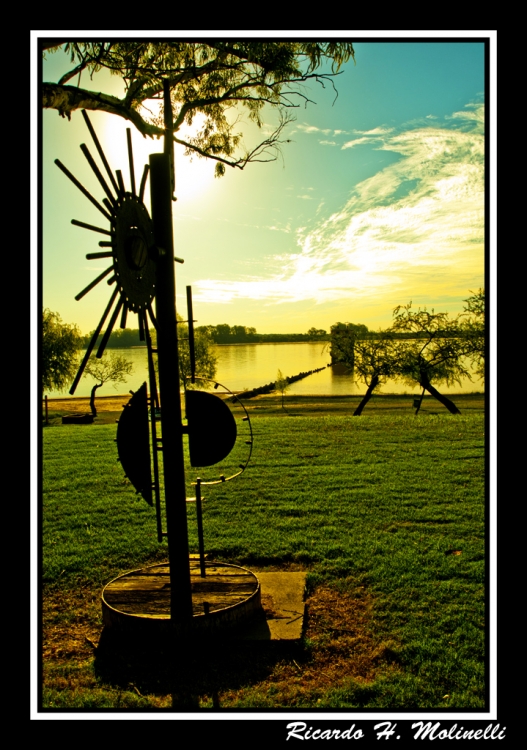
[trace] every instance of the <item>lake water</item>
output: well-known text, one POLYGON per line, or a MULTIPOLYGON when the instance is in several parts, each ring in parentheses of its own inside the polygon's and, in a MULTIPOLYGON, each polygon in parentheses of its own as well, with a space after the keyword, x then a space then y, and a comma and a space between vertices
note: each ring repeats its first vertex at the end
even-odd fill
MULTIPOLYGON (((363 384, 354 382, 351 374, 341 367, 327 367, 330 358, 326 343, 299 342, 295 343, 281 343, 218 345, 214 347, 218 362, 216 380, 234 392, 260 386, 275 380, 278 368, 286 376, 293 376, 302 371, 308 371, 323 367, 323 370, 291 385, 286 393, 293 395, 340 395, 363 394, 367 387, 363 384)), ((124 356, 134 364, 134 371, 125 384, 117 384, 116 388, 108 383, 97 391, 98 395, 105 396, 137 390, 148 377, 146 347, 107 350, 124 356)), ((483 391, 483 383, 475 377, 472 381, 466 377, 460 386, 440 387, 441 392, 453 394, 483 391)), ((421 393, 419 386, 413 388, 402 382, 389 381, 382 389, 382 393, 421 393)), ((88 396, 95 381, 89 376, 84 376, 76 389, 75 396, 88 396)), ((69 395, 66 390, 62 393, 51 392, 46 395, 53 397, 69 395)))

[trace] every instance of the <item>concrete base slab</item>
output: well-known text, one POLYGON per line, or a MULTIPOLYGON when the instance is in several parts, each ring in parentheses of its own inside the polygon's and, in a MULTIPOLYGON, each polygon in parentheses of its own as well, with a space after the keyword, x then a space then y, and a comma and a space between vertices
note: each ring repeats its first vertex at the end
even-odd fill
POLYGON ((299 640, 302 636, 305 608, 304 596, 305 590, 306 572, 255 572, 261 587, 261 602, 266 617, 248 626, 241 637, 243 640, 276 641, 286 641, 290 642, 299 640))

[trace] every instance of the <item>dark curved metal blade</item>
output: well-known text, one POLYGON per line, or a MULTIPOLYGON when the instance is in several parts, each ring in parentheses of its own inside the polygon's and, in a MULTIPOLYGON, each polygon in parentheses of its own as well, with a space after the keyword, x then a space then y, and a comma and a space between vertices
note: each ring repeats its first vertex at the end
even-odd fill
POLYGON ((146 381, 134 394, 123 410, 117 429, 117 443, 118 453, 124 472, 134 487, 142 496, 149 505, 153 505, 148 414, 146 381))

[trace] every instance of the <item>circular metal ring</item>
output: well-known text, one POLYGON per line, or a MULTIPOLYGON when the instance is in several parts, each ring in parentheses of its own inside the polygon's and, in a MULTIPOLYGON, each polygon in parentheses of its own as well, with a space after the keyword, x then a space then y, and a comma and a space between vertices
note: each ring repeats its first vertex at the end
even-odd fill
POLYGON ((157 250, 155 245, 152 221, 144 204, 138 197, 130 193, 125 193, 116 208, 116 215, 113 223, 112 242, 114 267, 116 280, 124 295, 128 308, 136 313, 149 307, 155 295, 156 258, 157 250))
POLYGON ((245 414, 243 418, 248 424, 250 439, 245 442, 249 446, 247 458, 244 463, 239 465, 240 470, 227 477, 220 475, 220 478, 211 480, 204 480, 200 478, 200 486, 220 484, 229 481, 242 474, 245 470, 251 458, 253 443, 253 434, 252 427, 249 415, 244 405, 232 391, 222 384, 217 381, 207 378, 195 377, 193 380, 213 384, 215 390, 219 387, 223 388, 225 392, 231 396, 233 403, 238 403, 242 408, 245 414))

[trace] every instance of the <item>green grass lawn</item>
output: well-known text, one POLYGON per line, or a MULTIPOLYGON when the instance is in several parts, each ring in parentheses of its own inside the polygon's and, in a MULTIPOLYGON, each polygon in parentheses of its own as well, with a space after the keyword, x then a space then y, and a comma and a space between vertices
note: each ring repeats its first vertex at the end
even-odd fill
MULTIPOLYGON (((445 413, 421 415, 382 412, 361 416, 258 416, 254 421, 254 457, 242 477, 204 490, 205 551, 214 558, 259 569, 267 567, 307 569, 309 594, 330 590, 344 602, 366 596, 369 603, 360 637, 368 639, 374 670, 357 677, 351 668, 337 679, 290 693, 278 679, 277 671, 290 669, 292 656, 260 673, 222 682, 214 703, 223 707, 295 707, 347 708, 484 710, 487 696, 485 578, 485 426, 482 412, 453 417, 445 413)), ((43 430, 42 564, 45 632, 58 633, 64 625, 73 633, 80 616, 90 620, 94 634, 102 627, 98 601, 102 586, 121 572, 166 559, 166 544, 157 544, 155 513, 134 491, 116 460, 115 425, 54 426, 43 430), (82 601, 82 613, 76 612, 75 601, 82 601)), ((66 656, 56 637, 44 660, 44 706, 163 707, 163 689, 117 685, 94 669, 93 653, 66 656)), ((326 660, 338 651, 338 634, 319 633, 314 640, 306 636, 303 653, 292 661, 301 670, 326 649, 326 660)), ((190 551, 197 551, 195 509, 188 505, 190 551)), ((198 698, 198 706, 213 707, 206 684, 198 698)), ((351 645, 347 660, 354 660, 351 645)))

